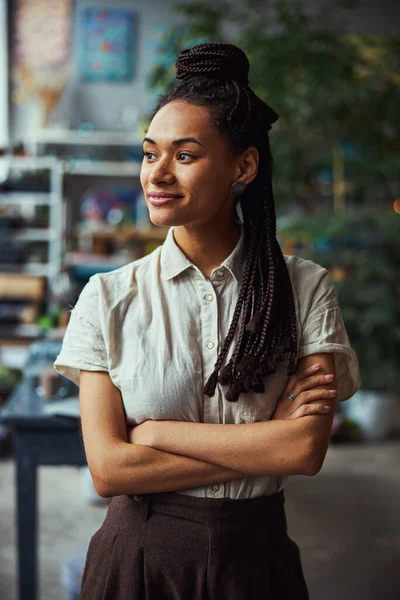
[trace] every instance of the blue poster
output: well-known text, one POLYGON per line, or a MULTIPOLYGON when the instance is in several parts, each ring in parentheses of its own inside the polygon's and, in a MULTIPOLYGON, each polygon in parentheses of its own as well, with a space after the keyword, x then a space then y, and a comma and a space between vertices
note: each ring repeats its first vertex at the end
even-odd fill
POLYGON ((127 82, 133 79, 134 65, 135 37, 136 14, 132 11, 117 9, 86 8, 80 12, 78 46, 80 79, 87 82, 127 82))

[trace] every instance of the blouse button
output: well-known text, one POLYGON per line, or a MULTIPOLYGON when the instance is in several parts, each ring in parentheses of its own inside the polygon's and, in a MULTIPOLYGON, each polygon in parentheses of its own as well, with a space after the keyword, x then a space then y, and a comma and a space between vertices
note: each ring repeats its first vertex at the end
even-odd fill
POLYGON ((211 350, 214 348, 215 344, 212 342, 208 342, 207 344, 207 348, 211 350))
POLYGON ((218 484, 214 484, 212 487, 213 491, 215 492, 219 491, 220 487, 218 484))
POLYGON ((222 279, 224 277, 224 273, 223 269, 218 269, 215 273, 218 278, 222 279))
POLYGON ((136 502, 139 502, 143 500, 143 496, 139 494, 135 494, 133 497, 136 502))
POLYGON ((210 302, 212 302, 214 298, 215 297, 211 294, 207 294, 206 296, 205 294, 205 299, 210 302))

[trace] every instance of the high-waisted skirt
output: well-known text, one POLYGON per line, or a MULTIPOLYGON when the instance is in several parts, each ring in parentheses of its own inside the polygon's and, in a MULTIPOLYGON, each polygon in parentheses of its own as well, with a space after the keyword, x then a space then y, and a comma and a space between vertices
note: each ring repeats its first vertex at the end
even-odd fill
POLYGON ((277 494, 249 499, 228 499, 199 498, 172 492, 117 496, 112 498, 104 522, 90 540, 82 579, 81 600, 310 600, 302 568, 299 547, 288 535, 283 490, 277 494))

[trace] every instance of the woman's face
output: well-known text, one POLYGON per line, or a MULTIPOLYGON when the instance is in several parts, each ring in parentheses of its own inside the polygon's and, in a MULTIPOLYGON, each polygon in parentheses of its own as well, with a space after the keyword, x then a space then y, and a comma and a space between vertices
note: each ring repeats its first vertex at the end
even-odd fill
POLYGON ((226 139, 219 132, 211 121, 207 109, 181 101, 172 101, 159 110, 150 124, 144 143, 144 155, 140 177, 151 219, 154 224, 160 226, 202 226, 212 222, 227 222, 232 220, 234 201, 229 188, 236 179, 238 172, 238 161, 233 154, 226 139))

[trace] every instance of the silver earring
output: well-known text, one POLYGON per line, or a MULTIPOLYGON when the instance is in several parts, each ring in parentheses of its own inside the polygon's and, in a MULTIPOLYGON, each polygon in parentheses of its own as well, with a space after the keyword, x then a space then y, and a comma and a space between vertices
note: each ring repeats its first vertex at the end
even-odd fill
POLYGON ((247 188, 247 186, 244 182, 238 181, 237 181, 232 184, 230 191, 235 198, 237 198, 244 194, 247 188))

